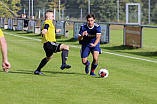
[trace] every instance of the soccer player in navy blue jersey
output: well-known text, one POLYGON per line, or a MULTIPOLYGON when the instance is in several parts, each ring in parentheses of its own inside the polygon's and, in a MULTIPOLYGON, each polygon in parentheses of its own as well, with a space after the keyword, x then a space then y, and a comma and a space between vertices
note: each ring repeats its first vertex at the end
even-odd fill
POLYGON ((101 55, 100 42, 101 33, 101 29, 100 25, 95 22, 95 15, 93 14, 88 14, 86 18, 87 19, 87 23, 86 21, 81 27, 78 35, 78 40, 81 45, 82 45, 81 50, 81 54, 82 62, 85 66, 85 71, 87 75, 89 72, 90 61, 86 60, 89 55, 91 51, 93 57, 93 61, 91 65, 91 70, 90 75, 96 76, 94 72, 98 64, 98 57, 100 53, 101 55))

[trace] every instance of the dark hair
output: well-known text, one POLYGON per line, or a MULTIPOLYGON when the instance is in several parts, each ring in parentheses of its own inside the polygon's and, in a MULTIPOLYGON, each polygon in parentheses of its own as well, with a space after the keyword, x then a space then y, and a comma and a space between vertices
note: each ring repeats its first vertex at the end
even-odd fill
POLYGON ((87 18, 91 18, 95 19, 95 15, 93 14, 88 14, 86 17, 87 21, 89 19, 87 18))
POLYGON ((52 13, 54 12, 51 10, 47 10, 45 14, 49 12, 53 12, 52 13))

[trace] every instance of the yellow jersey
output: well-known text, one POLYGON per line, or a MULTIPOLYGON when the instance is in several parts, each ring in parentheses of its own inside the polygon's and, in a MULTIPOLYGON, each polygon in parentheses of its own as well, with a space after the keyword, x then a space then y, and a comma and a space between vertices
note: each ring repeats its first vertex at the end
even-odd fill
POLYGON ((44 35, 41 34, 41 37, 42 43, 51 42, 56 42, 55 31, 54 25, 53 24, 51 20, 45 20, 42 27, 42 31, 44 28, 45 24, 48 24, 49 25, 47 33, 44 35))
POLYGON ((1 29, 0 30, 0 37, 4 37, 4 35, 1 29))

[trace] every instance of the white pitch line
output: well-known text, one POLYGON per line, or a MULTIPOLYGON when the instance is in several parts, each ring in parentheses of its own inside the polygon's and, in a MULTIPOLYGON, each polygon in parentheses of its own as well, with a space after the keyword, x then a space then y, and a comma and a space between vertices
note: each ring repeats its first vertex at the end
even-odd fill
POLYGON ((19 37, 32 40, 41 41, 40 39, 35 39, 23 36, 21 36, 17 35, 4 32, 3 33, 13 36, 19 37))
MULTIPOLYGON (((135 59, 146 61, 151 62, 157 63, 157 61, 154 61, 146 59, 139 58, 130 56, 123 55, 109 52, 103 51, 101 52, 104 53, 105 53, 114 55, 124 57, 135 59)), ((80 47, 69 45, 71 47, 80 48, 80 47)))
POLYGON ((33 40, 6 40, 9 41, 35 41, 33 40))
MULTIPOLYGON (((109 52, 103 51, 101 52, 104 53, 105 53, 118 56, 125 57, 129 58, 134 59, 145 61, 150 62, 157 63, 157 61, 156 61, 145 59, 135 57, 123 55, 109 52)), ((9 35, 23 38, 37 41, 42 41, 39 39, 35 39, 23 36, 21 36, 17 35, 4 32, 2 32, 9 35)), ((70 45, 68 46, 72 47, 79 48, 81 47, 70 45)))

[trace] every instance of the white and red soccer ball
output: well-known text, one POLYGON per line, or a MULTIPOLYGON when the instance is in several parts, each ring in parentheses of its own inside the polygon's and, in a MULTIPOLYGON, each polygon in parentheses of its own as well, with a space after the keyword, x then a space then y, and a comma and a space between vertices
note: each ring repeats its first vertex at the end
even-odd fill
POLYGON ((98 73, 101 78, 107 78, 109 74, 108 70, 106 69, 100 69, 98 73))

